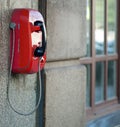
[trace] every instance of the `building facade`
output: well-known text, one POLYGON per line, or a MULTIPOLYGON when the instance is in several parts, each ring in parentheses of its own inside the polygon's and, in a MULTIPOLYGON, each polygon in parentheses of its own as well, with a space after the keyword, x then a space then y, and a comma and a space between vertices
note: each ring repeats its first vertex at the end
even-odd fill
MULTIPOLYGON (((95 119, 119 110, 119 100, 120 96, 119 87, 119 50, 117 50, 119 39, 118 35, 119 31, 119 6, 120 2, 116 0, 112 7, 115 12, 112 14, 110 10, 110 15, 113 14, 113 17, 109 19, 107 15, 109 10, 109 0, 68 0, 70 1, 62 0, 23 0, 25 1, 17 0, 1 0, 0 3, 0 127, 85 127, 87 122, 87 121, 95 119), (9 25, 12 12, 14 8, 31 8, 39 10, 44 16, 47 30, 47 62, 43 71, 42 72, 43 94, 42 103, 37 112, 31 115, 27 116, 22 116, 15 113, 9 106, 7 102, 7 91, 9 68, 9 46, 10 34, 9 25), (107 47, 108 33, 113 40, 114 37, 114 44, 112 48, 108 46, 107 47), (100 88, 97 92, 101 94, 96 94, 96 90, 96 89, 100 88), (104 45, 100 48, 103 41, 104 45), (113 69, 108 70, 109 66, 113 69), (113 91, 109 91, 110 87, 113 91), (96 15, 103 15, 97 17, 96 15), (110 30, 108 28, 110 23, 110 30), (111 48, 113 52, 111 54, 111 48), (99 49, 96 51, 97 47, 99 49), (103 23, 101 26, 101 22, 103 23), (97 83, 97 87, 95 87, 97 83)), ((10 99, 14 107, 20 111, 28 112, 35 106, 38 95, 37 89, 38 79, 38 74, 24 75, 18 74, 14 76, 13 75, 10 84, 10 91, 9 93, 10 99)))
MULTIPOLYGON (((83 127, 85 124, 85 102, 86 74, 86 70, 84 66, 79 64, 79 58, 85 56, 86 52, 85 32, 86 28, 85 19, 85 7, 86 5, 84 0, 70 0, 69 2, 64 0, 50 0, 46 1, 30 0, 21 1, 9 0, 1 0, 0 3, 0 65, 0 127, 32 127, 39 126, 36 121, 36 112, 29 116, 21 116, 15 113, 9 106, 7 102, 7 90, 9 67, 9 41, 10 35, 9 26, 12 10, 15 8, 26 8, 41 9, 41 11, 45 11, 42 6, 46 7, 46 11, 45 18, 46 16, 47 36, 47 63, 44 70, 45 74, 45 110, 45 120, 44 125, 47 127, 74 127, 83 127)), ((18 75, 12 77, 10 84, 10 93, 9 91, 10 100, 14 107, 20 111, 29 112, 35 105, 36 97, 37 74, 27 75, 22 75, 18 74, 18 75)))

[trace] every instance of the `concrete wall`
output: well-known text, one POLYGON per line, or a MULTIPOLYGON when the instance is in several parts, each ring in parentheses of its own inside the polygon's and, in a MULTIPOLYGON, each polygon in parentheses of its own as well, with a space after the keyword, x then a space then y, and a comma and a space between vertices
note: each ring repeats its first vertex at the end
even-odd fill
MULTIPOLYGON (((35 127, 35 113, 27 117, 21 116, 12 111, 7 102, 7 91, 8 75, 9 61, 8 63, 9 53, 9 29, 10 17, 11 13, 14 8, 19 8, 23 7, 28 8, 33 8, 37 9, 38 7, 38 0, 0 0, 0 127, 35 127)), ((36 84, 36 79, 37 81, 36 75, 18 75, 14 77, 12 77, 12 81, 10 83, 10 98, 11 102, 15 108, 22 112, 27 112, 31 110, 34 106, 36 99, 36 94, 35 90, 36 84)))
MULTIPOLYGON (((47 63, 45 68, 46 80, 46 98, 45 127, 84 127, 85 123, 85 101, 86 71, 85 67, 80 65, 79 58, 85 55, 86 51, 85 32, 85 0, 70 0, 68 1, 64 0, 47 0, 47 31, 48 39, 47 37, 48 42, 47 51, 47 63)), ((35 127, 35 114, 25 117, 19 115, 12 111, 7 102, 7 89, 9 66, 8 57, 9 59, 9 30, 10 16, 13 8, 28 7, 38 9, 38 0, 1 0, 0 3, 0 127, 35 127)), ((35 90, 37 81, 36 74, 31 75, 17 75, 13 77, 10 83, 10 99, 14 107, 18 109, 19 111, 23 111, 27 112, 33 108, 35 103, 36 98, 36 94, 35 90)))
POLYGON ((62 60, 79 58, 85 55, 86 51, 85 31, 86 26, 85 21, 85 15, 86 17, 85 10, 86 1, 82 0, 71 0, 67 1, 63 0, 48 0, 47 5, 47 18, 48 42, 48 47, 47 52, 48 52, 47 56, 47 60, 49 61, 62 60))
POLYGON ((46 127, 84 127, 85 125, 85 101, 86 79, 86 71, 85 67, 80 65, 80 61, 79 58, 80 58, 86 54, 86 42, 85 37, 86 31, 85 33, 86 25, 85 15, 86 1, 84 0, 68 0, 70 1, 62 0, 47 0, 47 32, 48 36, 47 41, 48 39, 47 52, 47 63, 45 68, 46 78, 46 112, 45 117, 46 119, 45 123, 46 127))

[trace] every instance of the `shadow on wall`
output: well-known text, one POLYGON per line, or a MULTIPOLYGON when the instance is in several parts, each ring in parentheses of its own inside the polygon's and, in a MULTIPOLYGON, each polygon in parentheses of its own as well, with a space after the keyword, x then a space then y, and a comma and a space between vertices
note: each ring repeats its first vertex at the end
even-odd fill
POLYGON ((116 112, 106 116, 100 118, 95 120, 93 120, 87 123, 86 127, 120 127, 120 111, 118 112, 116 112))

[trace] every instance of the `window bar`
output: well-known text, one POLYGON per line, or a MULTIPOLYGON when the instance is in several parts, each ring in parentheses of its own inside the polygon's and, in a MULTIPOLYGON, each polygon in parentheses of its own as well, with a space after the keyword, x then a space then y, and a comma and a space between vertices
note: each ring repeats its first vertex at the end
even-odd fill
POLYGON ((91 84, 91 105, 93 111, 95 108, 95 67, 96 69, 95 65, 96 67, 95 62, 95 0, 91 0, 91 43, 92 47, 91 48, 92 61, 91 68, 92 73, 91 84))
MULTIPOLYGON (((107 12, 108 8, 108 0, 105 0, 104 3, 104 13, 105 11, 104 16, 104 41, 105 45, 104 50, 105 48, 105 56, 108 56, 107 49, 107 36, 108 24, 107 26, 108 18, 107 19, 108 15, 107 17, 108 10, 107 12)), ((105 70, 104 84, 104 99, 106 102, 107 98, 107 89, 108 79, 107 81, 108 73, 108 61, 106 58, 105 63, 105 68, 104 72, 105 70)))

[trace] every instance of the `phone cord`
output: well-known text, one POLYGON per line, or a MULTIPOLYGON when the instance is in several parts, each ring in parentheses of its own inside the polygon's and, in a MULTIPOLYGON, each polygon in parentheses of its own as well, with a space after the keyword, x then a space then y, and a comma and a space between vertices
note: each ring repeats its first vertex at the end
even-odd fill
POLYGON ((12 54, 10 67, 8 77, 7 93, 7 97, 8 103, 12 110, 18 114, 21 115, 26 116, 30 115, 36 111, 39 106, 41 100, 42 92, 42 87, 41 78, 40 63, 41 59, 40 59, 38 64, 39 72, 38 71, 39 79, 39 98, 37 103, 34 109, 33 108, 30 112, 26 113, 23 113, 16 110, 18 109, 15 109, 12 105, 10 101, 9 92, 10 85, 10 81, 12 78, 11 74, 12 72, 12 68, 14 56, 15 41, 15 30, 13 29, 12 28, 13 32, 13 39, 12 50, 12 54))

